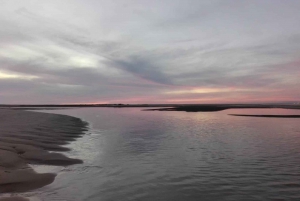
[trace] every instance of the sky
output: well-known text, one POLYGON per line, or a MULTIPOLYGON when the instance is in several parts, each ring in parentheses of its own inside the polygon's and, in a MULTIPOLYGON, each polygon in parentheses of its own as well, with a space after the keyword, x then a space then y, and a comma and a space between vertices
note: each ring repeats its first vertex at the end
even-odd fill
POLYGON ((174 0, 21 0, 0 0, 0 104, 55 104, 78 103, 168 103, 172 104, 191 103, 238 103, 300 101, 300 0, 294 0, 174 0))

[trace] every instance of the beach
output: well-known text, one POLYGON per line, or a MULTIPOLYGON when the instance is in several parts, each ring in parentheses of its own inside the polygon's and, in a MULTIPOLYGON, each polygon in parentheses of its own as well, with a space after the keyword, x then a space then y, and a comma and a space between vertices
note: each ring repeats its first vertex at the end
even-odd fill
POLYGON ((28 164, 39 164, 48 165, 65 166, 82 163, 82 160, 67 157, 60 152, 69 151, 69 149, 63 146, 73 141, 82 136, 87 129, 87 123, 77 118, 64 115, 51 114, 9 109, 0 109, 0 201, 9 200, 27 200, 26 198, 18 197, 5 197, 1 196, 2 193, 12 193, 25 192, 45 186, 53 182, 57 174, 49 173, 36 173, 28 164))

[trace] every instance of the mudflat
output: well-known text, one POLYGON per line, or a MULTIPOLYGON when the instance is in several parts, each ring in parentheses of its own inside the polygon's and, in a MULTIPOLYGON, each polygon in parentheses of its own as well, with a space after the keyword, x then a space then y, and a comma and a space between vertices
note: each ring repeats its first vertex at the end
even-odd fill
MULTIPOLYGON (((59 152, 68 151, 69 149, 62 146, 70 142, 83 135, 87 128, 87 123, 77 118, 64 115, 51 114, 35 112, 7 109, 0 109, 0 197, 1 197, 1 193, 18 192, 23 192, 42 187, 51 183, 54 181, 56 175, 51 173, 45 173, 41 174, 34 171, 28 164, 45 164, 61 166, 65 166, 75 164, 82 163, 82 160, 69 158, 59 152), (55 152, 48 152, 50 151, 57 151, 55 152)), ((8 200, 27 200, 26 198, 16 197, 7 197, 5 198, 0 198, 1 201, 8 200)))

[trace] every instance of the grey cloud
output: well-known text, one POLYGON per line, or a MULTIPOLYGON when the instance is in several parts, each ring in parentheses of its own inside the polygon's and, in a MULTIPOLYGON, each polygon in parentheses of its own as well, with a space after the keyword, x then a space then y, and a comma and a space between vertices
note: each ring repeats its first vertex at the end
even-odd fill
POLYGON ((108 65, 121 69, 132 74, 142 78, 159 84, 170 85, 172 84, 171 80, 162 72, 160 71, 159 66, 156 66, 155 61, 148 60, 148 59, 137 56, 131 56, 127 58, 125 59, 127 60, 112 60, 108 62, 108 65))
MULTIPOLYGON (((117 79, 111 79, 101 72, 96 68, 76 68, 60 69, 46 68, 35 61, 20 62, 8 61, 5 62, 2 60, 1 64, 6 63, 2 68, 10 71, 24 74, 37 76, 40 78, 28 81, 24 80, 10 79, 2 80, 1 84, 0 91, 4 91, 9 92, 11 100, 14 97, 20 97, 25 104, 25 98, 30 104, 30 101, 37 101, 40 103, 55 103, 55 101, 63 99, 63 97, 70 100, 78 102, 84 102, 89 100, 102 101, 104 100, 125 98, 132 96, 143 95, 147 88, 147 94, 151 94, 161 91, 156 86, 148 83, 145 83, 141 80, 132 78, 129 80, 123 78, 117 79), (29 99, 30 96, 35 97, 35 100, 29 99)), ((7 92, 5 96, 9 96, 7 92)))

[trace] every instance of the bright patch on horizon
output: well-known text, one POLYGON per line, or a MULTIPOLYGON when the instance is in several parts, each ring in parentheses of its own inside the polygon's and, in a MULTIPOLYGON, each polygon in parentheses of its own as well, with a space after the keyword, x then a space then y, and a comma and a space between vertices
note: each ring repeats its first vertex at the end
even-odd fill
POLYGON ((0 79, 24 79, 29 80, 38 78, 37 76, 23 75, 16 74, 12 73, 8 73, 6 72, 0 71, 0 79))
POLYGON ((249 89, 241 89, 225 88, 221 88, 223 89, 217 88, 195 88, 193 89, 188 90, 184 90, 170 91, 165 93, 168 94, 197 94, 214 93, 230 92, 234 91, 236 92, 239 91, 249 91, 249 89))
POLYGON ((49 66, 51 68, 61 67, 65 67, 94 68, 98 67, 98 62, 106 59, 99 56, 87 53, 83 53, 67 48, 56 45, 51 43, 45 42, 41 42, 38 44, 33 45, 31 44, 13 45, 9 45, 4 48, 0 51, 0 56, 10 60, 13 60, 21 62, 26 61, 36 61, 37 63, 41 62, 41 65, 45 66, 49 66))

